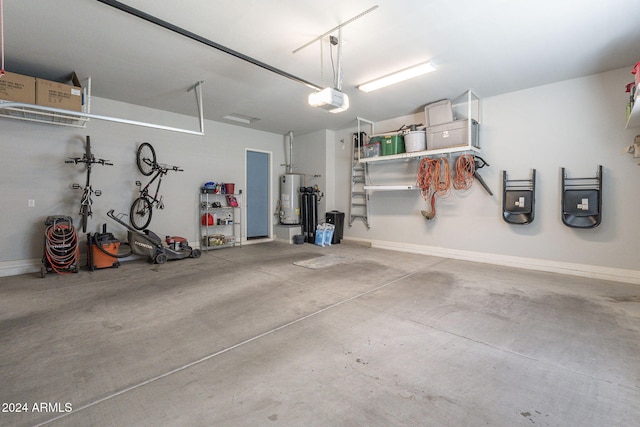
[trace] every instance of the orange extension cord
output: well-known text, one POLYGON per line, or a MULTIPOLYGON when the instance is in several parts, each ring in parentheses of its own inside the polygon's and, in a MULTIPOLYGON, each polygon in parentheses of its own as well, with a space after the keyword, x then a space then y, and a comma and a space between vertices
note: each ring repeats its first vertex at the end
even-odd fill
POLYGON ((446 158, 441 158, 437 160, 427 158, 423 158, 420 162, 416 179, 417 185, 421 190, 421 195, 430 205, 430 211, 422 211, 423 216, 428 219, 433 219, 436 213, 435 204, 435 199, 436 195, 440 197, 445 197, 449 195, 451 185, 449 164, 446 158))
POLYGON ((62 274, 71 273, 74 266, 78 262, 79 256, 79 250, 77 234, 75 228, 71 225, 65 223, 63 224, 53 224, 48 226, 45 232, 45 250, 46 258, 51 269, 57 273, 62 274))
POLYGON ((422 197, 426 200, 428 200, 433 192, 433 179, 435 175, 435 167, 437 161, 426 157, 421 159, 418 170, 417 177, 416 181, 417 185, 421 190, 422 197))
POLYGON ((435 192, 438 197, 446 197, 450 194, 451 182, 451 178, 449 162, 446 158, 442 157, 437 161, 435 168, 434 174, 437 178, 437 181, 435 185, 435 192))
POLYGON ((455 175, 453 183, 453 187, 457 190, 467 190, 472 186, 473 182, 475 169, 475 165, 473 155, 465 154, 458 157, 455 164, 455 175))
POLYGON ((416 179, 417 185, 421 190, 421 195, 430 205, 430 211, 422 211, 422 213, 428 220, 434 218, 436 213, 435 204, 435 197, 447 197, 450 193, 451 186, 457 190, 468 190, 472 185, 474 180, 475 166, 475 161, 472 155, 467 154, 457 157, 455 164, 455 175, 452 183, 449 163, 446 157, 442 157, 437 160, 427 158, 423 158, 420 162, 416 179))

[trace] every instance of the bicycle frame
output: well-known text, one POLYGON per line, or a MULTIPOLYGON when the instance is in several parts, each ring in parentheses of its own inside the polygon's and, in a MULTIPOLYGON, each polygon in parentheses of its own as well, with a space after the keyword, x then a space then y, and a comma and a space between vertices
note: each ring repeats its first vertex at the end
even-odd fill
MULTIPOLYGON (((157 166, 157 170, 152 178, 140 191, 140 197, 148 199, 151 204, 156 206, 159 210, 164 208, 162 201, 162 196, 158 197, 160 186, 161 186, 162 178, 167 173, 168 169, 157 166), (149 187, 157 180, 158 180, 154 195, 151 197, 149 193, 149 187)), ((140 181, 136 181, 136 185, 141 188, 142 184, 140 181)))
POLYGON ((178 171, 183 171, 177 166, 171 166, 157 163, 155 152, 152 145, 146 142, 139 145, 136 154, 136 161, 139 171, 147 177, 151 177, 144 187, 140 181, 136 181, 136 184, 139 188, 139 195, 134 201, 130 209, 130 220, 132 227, 138 230, 144 230, 149 224, 151 220, 154 206, 158 209, 164 209, 164 205, 162 198, 159 194, 162 178, 167 174, 169 170, 178 171), (150 195, 150 189, 154 182, 157 182, 154 195, 150 195))
MULTIPOLYGON (((86 176, 86 181, 81 200, 79 213, 81 217, 82 228, 83 232, 86 232, 88 217, 92 217, 92 195, 101 196, 101 190, 96 190, 94 191, 90 183, 91 170, 94 163, 105 165, 114 165, 103 159, 95 159, 94 155, 91 152, 90 139, 87 135, 86 140, 85 152, 82 158, 71 158, 64 163, 73 163, 75 164, 82 163, 86 164, 87 171, 86 176)), ((80 189, 80 184, 73 184, 72 189, 80 189)))

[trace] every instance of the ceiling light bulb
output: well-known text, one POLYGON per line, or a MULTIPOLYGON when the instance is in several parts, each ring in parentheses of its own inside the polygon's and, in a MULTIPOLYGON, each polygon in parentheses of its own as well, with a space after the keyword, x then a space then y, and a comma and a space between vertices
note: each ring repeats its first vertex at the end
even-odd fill
POLYGON ((426 62, 391 74, 364 84, 358 86, 359 89, 365 92, 369 92, 406 80, 435 71, 435 66, 430 62, 426 62))

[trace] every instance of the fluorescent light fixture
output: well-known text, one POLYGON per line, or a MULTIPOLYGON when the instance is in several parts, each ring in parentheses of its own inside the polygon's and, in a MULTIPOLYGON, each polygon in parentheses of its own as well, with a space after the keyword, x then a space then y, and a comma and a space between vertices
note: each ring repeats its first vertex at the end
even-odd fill
POLYGON ((435 71, 435 67, 430 61, 425 63, 419 64, 372 81, 358 86, 359 89, 365 92, 369 92, 400 82, 435 71))
POLYGON ((332 113, 337 113, 345 111, 349 108, 349 100, 348 95, 335 89, 329 87, 317 92, 311 93, 308 98, 309 105, 313 107, 324 109, 332 113))
POLYGON ((256 118, 236 113, 233 113, 228 115, 224 116, 224 120, 225 119, 245 124, 250 124, 260 119, 256 118))

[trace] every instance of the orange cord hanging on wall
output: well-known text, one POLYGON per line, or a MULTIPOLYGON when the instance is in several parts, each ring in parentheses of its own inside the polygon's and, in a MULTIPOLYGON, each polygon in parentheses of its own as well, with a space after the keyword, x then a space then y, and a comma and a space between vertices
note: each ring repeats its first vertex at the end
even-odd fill
POLYGON ((472 186, 474 177, 475 167, 474 156, 467 154, 459 156, 456 160, 455 167, 455 174, 453 183, 453 187, 457 190, 467 190, 472 186))
POLYGON ((450 195, 451 181, 450 166, 447 158, 442 157, 436 162, 434 174, 437 179, 435 186, 435 194, 439 197, 446 197, 450 195))
POLYGON ((433 219, 435 216, 435 195, 436 195, 434 182, 434 178, 436 175, 436 169, 437 161, 429 158, 423 158, 420 162, 416 181, 418 186, 421 190, 421 196, 430 204, 430 210, 422 210, 421 213, 426 219, 433 219))

